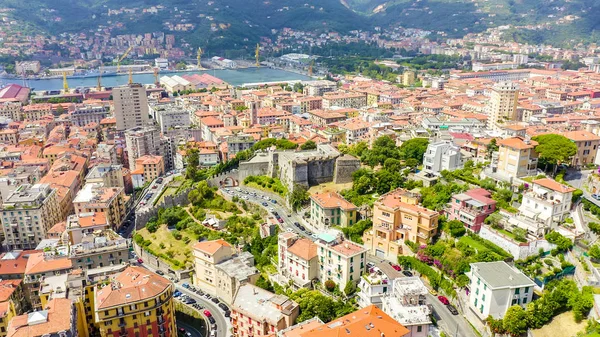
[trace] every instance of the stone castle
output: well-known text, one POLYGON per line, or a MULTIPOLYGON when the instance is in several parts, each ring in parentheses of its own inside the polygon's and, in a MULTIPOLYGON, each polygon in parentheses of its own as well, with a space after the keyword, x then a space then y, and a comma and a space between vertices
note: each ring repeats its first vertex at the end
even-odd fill
POLYGON ((315 150, 303 151, 270 151, 258 153, 248 161, 239 163, 239 178, 240 182, 249 176, 265 175, 275 178, 279 178, 291 192, 296 184, 307 187, 329 182, 340 183, 347 183, 352 181, 352 173, 360 168, 360 161, 356 158, 352 156, 342 154, 329 144, 319 144, 315 150))

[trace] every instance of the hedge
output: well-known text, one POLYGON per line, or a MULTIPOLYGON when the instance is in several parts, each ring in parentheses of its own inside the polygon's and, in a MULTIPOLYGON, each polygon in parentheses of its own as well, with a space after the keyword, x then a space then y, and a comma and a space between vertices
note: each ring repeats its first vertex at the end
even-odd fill
MULTIPOLYGON (((405 256, 398 256, 398 263, 405 268, 409 268, 415 270, 421 274, 426 276, 430 282, 435 279, 440 279, 440 273, 433 268, 413 257, 405 256)), ((451 281, 447 279, 442 275, 439 283, 439 287, 449 296, 455 298, 457 294, 455 290, 451 281)))

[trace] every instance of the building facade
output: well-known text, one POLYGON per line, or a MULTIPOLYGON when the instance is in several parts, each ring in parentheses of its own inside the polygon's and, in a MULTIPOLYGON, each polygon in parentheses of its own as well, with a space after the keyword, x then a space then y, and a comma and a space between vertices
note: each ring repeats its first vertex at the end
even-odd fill
POLYGON ((317 251, 319 262, 319 278, 323 283, 329 280, 333 280, 342 290, 348 282, 358 283, 363 272, 365 270, 367 250, 364 248, 350 241, 344 240, 342 236, 335 237, 329 234, 322 233, 314 243, 318 246, 317 251))
POLYGON ((310 220, 315 229, 321 230, 325 230, 333 226, 348 227, 356 223, 356 219, 358 207, 344 199, 343 197, 336 192, 323 192, 310 195, 311 203, 310 211, 311 215, 310 220))
POLYGON ((452 171, 463 167, 463 157, 460 148, 449 141, 440 141, 442 142, 430 143, 428 146, 423 158, 424 171, 439 175, 441 171, 445 170, 452 171))
POLYGON ((448 206, 447 213, 448 220, 457 220, 462 222, 468 230, 478 233, 486 218, 496 210, 496 201, 491 198, 491 193, 483 188, 477 188, 453 196, 448 206))
POLYGON ((126 86, 113 88, 112 93, 114 104, 114 115, 116 119, 116 127, 117 131, 124 131, 136 127, 141 127, 147 125, 149 122, 149 111, 147 95, 145 87, 140 84, 130 84, 126 86))

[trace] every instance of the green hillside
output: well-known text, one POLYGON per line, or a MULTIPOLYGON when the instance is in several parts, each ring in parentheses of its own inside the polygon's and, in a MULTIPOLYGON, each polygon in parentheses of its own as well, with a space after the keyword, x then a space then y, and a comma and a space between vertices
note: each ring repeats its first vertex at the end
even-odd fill
POLYGON ((115 27, 112 34, 140 33, 166 31, 165 26, 172 21, 183 20, 196 26, 193 31, 175 33, 179 40, 190 44, 190 50, 198 46, 208 47, 209 51, 244 50, 250 51, 261 36, 271 36, 272 30, 279 30, 285 27, 301 30, 347 32, 351 30, 369 30, 373 27, 404 26, 444 32, 450 37, 459 37, 470 32, 479 32, 498 25, 528 25, 548 22, 553 24, 550 29, 536 31, 519 29, 506 35, 508 39, 533 42, 549 42, 555 44, 573 44, 579 41, 598 41, 600 25, 597 15, 600 11, 600 1, 594 0, 374 0, 190 0, 131 0, 126 2, 115 0, 0 0, 0 7, 14 9, 10 15, 29 29, 56 35, 65 32, 96 32, 98 28, 115 27), (570 24, 556 24, 557 18, 572 14, 578 18, 570 24), (108 10, 133 9, 136 13, 124 13, 108 16, 108 10), (152 6, 164 6, 156 13, 145 13, 141 11, 152 6))

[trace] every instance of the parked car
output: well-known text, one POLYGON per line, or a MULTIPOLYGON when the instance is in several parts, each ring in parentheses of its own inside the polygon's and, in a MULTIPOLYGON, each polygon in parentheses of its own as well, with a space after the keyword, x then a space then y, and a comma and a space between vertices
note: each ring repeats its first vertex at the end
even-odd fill
POLYGON ((271 201, 273 204, 277 204, 277 201, 273 199, 271 199, 271 201))
POLYGON ((264 207, 268 206, 268 203, 267 202, 262 202, 262 206, 266 206, 264 207))
POLYGON ((206 317, 212 317, 212 315, 210 311, 208 310, 204 310, 203 313, 206 317))
POLYGON ((433 296, 437 296, 438 293, 437 292, 435 289, 431 289, 429 290, 430 294, 432 294, 433 296))
POLYGON ((215 318, 211 316, 209 316, 208 319, 211 324, 215 324, 216 322, 215 318))
POLYGON ((165 274, 164 273, 162 270, 156 270, 156 274, 161 275, 161 276, 165 274))
POLYGON ((143 262, 144 261, 140 258, 138 258, 137 261, 137 263, 142 264, 143 262))
POLYGON ((223 303, 219 303, 218 306, 224 311, 228 311, 229 309, 227 305, 223 303))
POLYGON ((217 297, 213 297, 211 300, 212 302, 216 304, 220 303, 219 299, 217 297))
POLYGON ((184 283, 183 282, 182 287, 187 289, 188 288, 190 287, 188 283, 184 283))
POLYGON ((447 308, 451 313, 453 315, 458 315, 459 313, 458 311, 453 305, 449 304, 445 306, 447 307, 447 308))
POLYGON ((370 262, 369 261, 366 265, 368 269, 370 269, 374 267, 375 265, 374 263, 370 262))
POLYGON ((228 318, 230 317, 230 311, 228 310, 224 312, 224 316, 228 318))
POLYGON ((392 268, 397 271, 401 271, 401 267, 399 265, 393 264, 392 263, 392 268))
POLYGON ((282 218, 278 218, 278 222, 280 223, 284 223, 284 220, 282 218))
POLYGON ((449 305, 450 303, 448 299, 444 296, 438 296, 438 300, 445 305, 449 305))
POLYGON ((173 294, 174 297, 177 297, 182 295, 182 293, 178 290, 176 290, 173 294))
POLYGON ((192 298, 188 298, 188 300, 184 303, 189 304, 195 304, 196 302, 196 300, 192 298))
POLYGON ((304 226, 300 225, 298 225, 298 228, 303 231, 307 230, 306 229, 304 226))
POLYGON ((597 200, 600 200, 600 195, 598 194, 593 194, 591 195, 592 197, 593 198, 597 200))
POLYGON ((413 273, 409 271, 406 270, 402 272, 405 276, 410 277, 414 276, 413 275, 413 273))

